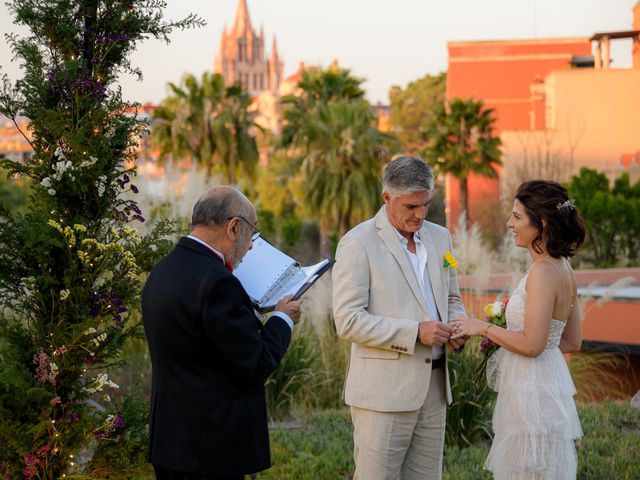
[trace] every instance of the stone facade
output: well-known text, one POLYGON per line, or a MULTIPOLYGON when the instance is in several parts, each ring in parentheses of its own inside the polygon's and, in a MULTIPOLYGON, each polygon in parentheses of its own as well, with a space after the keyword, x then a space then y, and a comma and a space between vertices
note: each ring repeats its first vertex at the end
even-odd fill
POLYGON ((250 21, 246 0, 239 0, 234 25, 230 31, 225 27, 221 36, 219 50, 214 62, 214 71, 221 74, 225 80, 225 84, 229 86, 238 82, 252 95, 256 96, 264 92, 277 94, 282 79, 283 63, 279 57, 275 35, 272 41, 271 55, 267 57, 265 50, 265 37, 263 29, 257 34, 250 21))

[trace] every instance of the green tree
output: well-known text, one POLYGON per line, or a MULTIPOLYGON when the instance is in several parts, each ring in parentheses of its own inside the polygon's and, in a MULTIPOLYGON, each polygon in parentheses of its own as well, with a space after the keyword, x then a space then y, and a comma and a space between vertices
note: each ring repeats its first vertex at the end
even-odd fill
POLYGON ((493 128, 495 121, 493 109, 484 108, 483 101, 465 100, 457 98, 445 105, 436 105, 431 120, 425 127, 425 134, 429 145, 424 150, 424 156, 436 169, 440 174, 452 174, 460 183, 462 207, 467 214, 468 225, 472 224, 468 214, 468 177, 471 172, 486 177, 497 177, 495 167, 502 165, 500 148, 501 140, 494 133, 493 128))
POLYGON ((390 95, 390 104, 391 108, 390 123, 392 129, 403 144, 407 152, 412 153, 420 152, 426 145, 423 129, 431 121, 435 107, 444 103, 445 97, 446 74, 444 72, 434 76, 427 75, 410 83, 403 91, 398 87, 392 88, 390 95))
POLYGON ((327 256, 331 254, 331 237, 344 232, 357 222, 371 215, 380 201, 379 176, 382 166, 392 152, 398 148, 398 143, 394 136, 380 132, 374 126, 375 120, 368 103, 363 99, 364 92, 360 86, 363 80, 352 76, 348 70, 333 65, 325 70, 311 70, 304 72, 298 87, 298 94, 282 98, 284 124, 280 144, 285 149, 292 162, 290 170, 297 178, 291 182, 299 189, 302 202, 309 217, 318 221, 320 229, 320 246, 322 255, 327 256))
MULTIPOLYGON (((0 95, 0 112, 15 121, 19 114, 28 117, 33 155, 23 161, 2 160, 0 167, 31 183, 31 199, 22 212, 0 207, 0 471, 3 478, 52 479, 67 476, 96 478, 95 465, 107 456, 122 460, 124 452, 138 451, 138 457, 126 459, 137 466, 144 459, 145 426, 130 408, 105 396, 116 388, 107 376, 107 369, 121 362, 120 352, 128 338, 140 335, 141 325, 128 315, 136 309, 143 275, 169 246, 163 238, 171 229, 164 223, 147 236, 139 236, 130 223, 145 220, 135 201, 126 199, 122 194, 138 191, 131 182, 136 170, 128 167, 134 159, 137 139, 147 127, 131 114, 137 107, 123 101, 115 81, 123 71, 139 73, 127 59, 140 41, 150 36, 165 40, 174 28, 183 29, 203 22, 194 16, 169 24, 161 19, 164 3, 153 0, 72 0, 61 2, 37 0, 7 2, 17 24, 28 28, 27 36, 8 35, 9 46, 23 67, 24 76, 13 85, 4 75, 0 95), (90 461, 81 472, 73 458, 92 445, 96 448, 90 461), (107 412, 92 407, 89 400, 100 402, 107 412)), ((123 472, 102 470, 101 477, 122 478, 123 472)), ((140 476, 128 471, 129 478, 140 476)))
POLYGON ((589 234, 585 246, 579 253, 579 257, 598 267, 609 267, 619 265, 632 266, 638 264, 638 252, 640 248, 640 181, 631 186, 627 172, 615 179, 613 188, 610 187, 608 179, 604 173, 583 167, 577 175, 572 177, 567 186, 571 196, 575 198, 577 207, 584 218, 589 234))
POLYGON ((280 102, 284 109, 283 116, 283 128, 280 143, 285 146, 290 145, 306 120, 306 116, 318 105, 325 105, 340 100, 358 100, 364 98, 364 90, 360 87, 364 80, 351 75, 349 70, 340 68, 336 64, 326 69, 314 69, 303 71, 301 79, 297 85, 299 92, 295 94, 282 97, 280 102))
POLYGON ((298 159, 303 180, 303 199, 313 217, 319 220, 321 235, 321 250, 324 255, 330 254, 329 239, 331 234, 342 235, 356 223, 371 216, 380 202, 380 186, 379 177, 383 164, 388 160, 391 151, 398 147, 394 136, 380 132, 372 126, 374 119, 367 102, 363 100, 340 100, 326 104, 318 104, 307 118, 294 139, 294 144, 300 147, 302 154, 298 159))
MULTIPOLYGON (((227 88, 225 96, 214 114, 213 123, 213 136, 217 141, 217 150, 220 169, 229 183, 235 184, 240 176, 247 180, 254 181, 256 169, 259 157, 255 135, 252 131, 259 128, 254 122, 252 116, 248 110, 251 103, 251 97, 238 85, 227 88)), ((249 186, 251 182, 246 182, 245 187, 249 186)))
POLYGON ((9 177, 6 171, 0 168, 0 204, 5 209, 11 212, 24 210, 28 202, 29 188, 29 182, 22 180, 17 180, 9 177))
POLYGON ((236 184, 239 176, 254 178, 258 157, 258 152, 254 132, 257 128, 248 109, 251 103, 251 97, 238 85, 225 87, 223 77, 219 74, 211 74, 205 71, 200 82, 194 75, 186 75, 180 85, 169 84, 172 94, 163 100, 154 114, 154 128, 152 132, 152 141, 159 150, 159 158, 162 163, 169 154, 175 160, 182 158, 190 158, 207 170, 207 181, 215 170, 222 173, 226 182, 236 184))

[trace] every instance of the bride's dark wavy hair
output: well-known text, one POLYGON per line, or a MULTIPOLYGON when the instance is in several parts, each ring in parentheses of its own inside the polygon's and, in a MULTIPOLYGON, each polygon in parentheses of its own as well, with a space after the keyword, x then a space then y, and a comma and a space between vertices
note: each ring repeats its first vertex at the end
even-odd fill
POLYGON ((532 247, 535 252, 542 253, 541 245, 544 236, 547 240, 546 250, 553 258, 566 257, 572 257, 585 240, 586 232, 584 221, 575 206, 574 201, 570 199, 566 187, 554 181, 544 180, 533 180, 525 182, 519 186, 515 196, 523 206, 530 221, 538 230, 538 234, 532 242, 532 247))

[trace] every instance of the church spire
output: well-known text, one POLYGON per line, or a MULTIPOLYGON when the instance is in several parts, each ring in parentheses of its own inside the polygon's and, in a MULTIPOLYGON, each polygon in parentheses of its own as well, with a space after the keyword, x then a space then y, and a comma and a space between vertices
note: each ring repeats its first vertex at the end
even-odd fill
POLYGON ((236 38, 239 37, 244 36, 247 32, 252 30, 246 0, 239 0, 236 15, 233 31, 236 38))
POLYGON ((277 46, 277 42, 275 34, 273 36, 272 44, 272 48, 271 57, 274 61, 278 61, 279 59, 278 51, 277 46))

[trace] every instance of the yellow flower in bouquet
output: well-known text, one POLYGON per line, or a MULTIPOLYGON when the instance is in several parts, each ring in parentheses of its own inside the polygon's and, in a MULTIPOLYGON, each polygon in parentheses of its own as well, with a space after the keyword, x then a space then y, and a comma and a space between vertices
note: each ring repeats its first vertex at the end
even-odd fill
MULTIPOLYGON (((504 314, 506 307, 507 301, 503 302, 499 301, 494 301, 496 302, 489 303, 484 306, 483 310, 488 320, 492 323, 497 324, 504 321, 504 314)), ((499 326, 505 326, 500 324, 499 326)))
POLYGON ((446 251, 444 255, 444 267, 446 267, 450 266, 455 269, 457 269, 458 268, 458 264, 457 260, 453 255, 451 251, 446 251))
MULTIPOLYGON (((480 348, 483 356, 474 373, 475 380, 482 382, 486 382, 486 370, 488 360, 491 356, 500 346, 487 337, 483 337, 480 344, 480 348)), ((483 311, 488 322, 499 327, 506 328, 506 307, 508 302, 508 298, 504 302, 497 300, 484 306, 483 311)))
MULTIPOLYGON (((494 302, 486 304, 483 308, 487 321, 499 327, 506 328, 506 307, 508 302, 508 298, 503 302, 498 300, 494 302)), ((493 350, 497 349, 497 345, 488 338, 484 337, 481 343, 481 348, 485 354, 492 354, 493 350), (487 352, 488 347, 494 347, 491 352, 487 352)))

